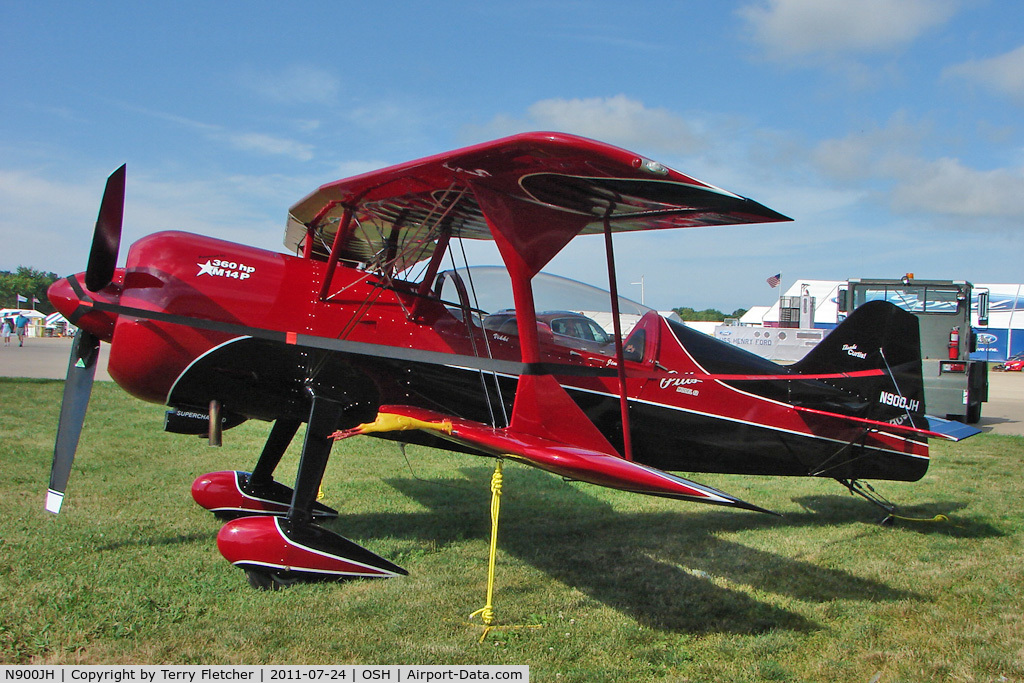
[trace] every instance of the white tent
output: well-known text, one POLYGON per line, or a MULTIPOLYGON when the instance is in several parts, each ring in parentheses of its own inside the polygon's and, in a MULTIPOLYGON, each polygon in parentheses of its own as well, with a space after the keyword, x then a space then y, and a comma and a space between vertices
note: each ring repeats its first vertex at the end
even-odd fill
POLYGON ((59 312, 55 312, 45 317, 45 326, 47 330, 52 330, 52 334, 56 336, 68 335, 72 335, 78 330, 75 326, 71 324, 69 320, 59 312))
POLYGON ((0 319, 5 319, 9 318, 13 320, 22 315, 30 319, 26 329, 27 336, 42 336, 45 328, 45 315, 37 311, 30 309, 17 309, 5 308, 0 310, 0 319))
MULTIPOLYGON (((798 280, 779 297, 799 297, 806 291, 815 301, 814 319, 815 327, 830 329, 837 324, 838 304, 838 289, 846 282, 826 280, 798 280)), ((776 326, 780 319, 780 300, 776 300, 773 305, 766 307, 752 307, 746 316, 741 320, 745 324, 749 323, 748 317, 753 310, 764 311, 761 316, 760 323, 766 326, 776 326)))

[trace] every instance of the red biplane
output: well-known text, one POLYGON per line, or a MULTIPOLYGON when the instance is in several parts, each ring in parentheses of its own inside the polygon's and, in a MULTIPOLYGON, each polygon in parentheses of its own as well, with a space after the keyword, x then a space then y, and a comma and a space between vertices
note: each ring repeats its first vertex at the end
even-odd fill
POLYGON ((133 243, 123 268, 116 267, 124 200, 124 166, 108 179, 86 271, 53 284, 48 297, 79 328, 69 366, 46 507, 56 514, 61 506, 86 408, 100 341, 110 342, 109 373, 120 386, 139 399, 168 405, 165 430, 220 438, 222 431, 250 418, 274 422, 253 472, 217 472, 198 477, 192 495, 205 508, 232 518, 217 537, 221 553, 258 583, 404 574, 404 570, 316 523, 338 513, 315 500, 335 440, 359 433, 522 462, 573 480, 634 492, 752 510, 759 507, 670 473, 676 471, 836 478, 857 492, 859 479, 917 480, 927 471, 929 437, 962 438, 974 430, 925 418, 916 320, 885 301, 859 308, 796 366, 779 366, 647 311, 624 337, 615 282, 614 233, 790 220, 756 202, 717 188, 625 150, 563 133, 522 134, 326 184, 290 208, 285 241, 293 256, 183 232, 156 233, 133 243), (593 234, 605 239, 611 334, 590 344, 564 342, 589 327, 578 319, 539 311, 533 286, 546 264, 576 237, 593 234), (471 269, 444 266, 464 251, 465 240, 494 240, 512 288, 504 313, 482 308, 471 269), (275 481, 273 472, 302 423, 307 424, 294 488, 275 481))

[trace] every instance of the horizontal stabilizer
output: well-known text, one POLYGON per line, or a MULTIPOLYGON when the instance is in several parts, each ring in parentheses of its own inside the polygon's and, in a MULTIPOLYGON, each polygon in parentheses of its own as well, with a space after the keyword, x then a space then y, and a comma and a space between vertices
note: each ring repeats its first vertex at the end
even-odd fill
POLYGON ((402 416, 438 426, 430 429, 435 435, 496 457, 509 457, 563 477, 611 488, 644 494, 740 508, 760 512, 771 512, 717 490, 646 465, 626 460, 616 455, 541 437, 509 428, 495 428, 481 423, 409 406, 386 405, 380 408, 378 421, 382 421, 382 416, 402 416))
POLYGON ((949 420, 928 415, 926 417, 930 431, 942 435, 942 438, 953 441, 959 441, 981 433, 982 430, 967 424, 960 422, 949 420))
POLYGON ((958 441, 980 433, 980 430, 965 424, 930 416, 924 416, 928 424, 928 429, 921 428, 908 424, 901 424, 858 417, 793 405, 793 409, 803 413, 835 418, 858 424, 882 432, 904 435, 917 435, 932 438, 941 438, 952 441, 958 441))

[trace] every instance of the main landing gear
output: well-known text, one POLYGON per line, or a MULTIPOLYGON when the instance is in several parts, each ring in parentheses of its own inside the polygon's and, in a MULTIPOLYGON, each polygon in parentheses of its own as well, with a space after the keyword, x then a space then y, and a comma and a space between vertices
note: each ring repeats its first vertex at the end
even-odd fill
MULTIPOLYGON (((192 498, 201 506, 211 511, 219 518, 230 520, 249 515, 287 515, 294 493, 293 489, 274 480, 273 473, 302 423, 297 420, 282 418, 275 421, 265 446, 252 473, 237 471, 224 471, 205 474, 196 479, 192 486, 192 498)), ((317 520, 337 518, 339 512, 335 510, 314 501, 311 515, 317 520)))
POLYGON ((408 574, 405 570, 351 541, 313 522, 338 517, 337 511, 317 503, 316 499, 333 443, 330 436, 344 419, 344 405, 336 401, 313 395, 294 490, 273 480, 272 474, 299 427, 299 420, 281 418, 275 422, 254 472, 218 472, 201 476, 193 483, 192 492, 196 502, 220 516, 235 517, 220 530, 217 540, 219 550, 227 560, 245 571, 251 585, 258 588, 271 589, 302 581, 333 581, 359 577, 386 577, 408 574))

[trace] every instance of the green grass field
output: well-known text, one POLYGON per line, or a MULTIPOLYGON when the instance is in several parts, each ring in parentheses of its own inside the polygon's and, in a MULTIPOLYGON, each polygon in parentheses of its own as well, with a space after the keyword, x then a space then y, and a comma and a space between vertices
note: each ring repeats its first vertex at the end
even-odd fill
MULTIPOLYGON (((42 510, 62 382, 0 379, 0 663, 64 663, 529 664, 533 681, 1024 681, 1024 438, 983 435, 960 444, 935 446, 932 469, 920 483, 876 483, 910 517, 950 516, 950 523, 901 522, 881 527, 879 511, 831 481, 698 475, 693 478, 785 515, 781 518, 638 496, 573 483, 513 463, 506 466, 495 608, 500 623, 521 627, 492 632, 484 642, 466 616, 484 605, 489 524, 489 460, 413 447, 405 459, 396 445, 367 438, 352 439, 337 446, 324 483, 325 501, 343 513, 331 528, 410 570, 408 578, 299 586, 279 592, 257 592, 215 550, 219 521, 192 503, 188 489, 195 476, 217 469, 251 469, 270 425, 252 422, 225 433, 225 447, 216 450, 197 438, 162 433, 162 408, 132 399, 111 383, 97 383, 62 515, 55 517, 42 510)), ((299 452, 293 446, 278 477, 290 485, 299 452)))

